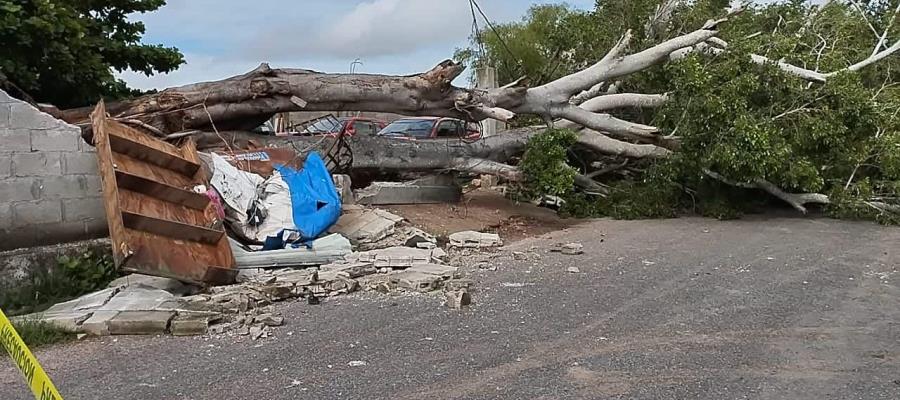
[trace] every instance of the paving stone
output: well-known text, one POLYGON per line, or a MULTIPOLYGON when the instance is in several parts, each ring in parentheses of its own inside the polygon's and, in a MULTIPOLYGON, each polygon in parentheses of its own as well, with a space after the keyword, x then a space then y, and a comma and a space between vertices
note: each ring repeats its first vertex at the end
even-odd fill
POLYGON ((170 321, 175 315, 175 311, 123 311, 108 321, 107 326, 111 335, 143 335, 162 334, 166 333, 170 321))

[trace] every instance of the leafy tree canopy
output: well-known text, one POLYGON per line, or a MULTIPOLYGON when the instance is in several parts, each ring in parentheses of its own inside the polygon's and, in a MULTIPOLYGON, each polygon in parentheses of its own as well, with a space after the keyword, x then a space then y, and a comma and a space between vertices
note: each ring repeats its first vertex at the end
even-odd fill
POLYGON ((133 93, 121 80, 115 79, 113 72, 127 69, 148 74, 173 71, 184 62, 182 54, 177 49, 141 43, 141 37, 145 30, 143 23, 128 20, 130 14, 154 11, 165 4, 165 0, 0 0, 0 73, 10 82, 33 97, 36 101, 52 103, 62 108, 86 105, 102 97, 117 98, 133 93))
MULTIPOLYGON (((871 218, 887 222, 898 222, 897 214, 885 211, 884 204, 900 204, 900 86, 900 57, 895 54, 857 72, 843 72, 829 78, 826 83, 813 83, 786 73, 773 64, 760 65, 751 61, 751 53, 824 73, 841 70, 900 40, 900 16, 895 16, 898 0, 850 2, 826 2, 825 6, 795 0, 777 3, 747 5, 743 13, 720 26, 720 37, 728 43, 727 50, 716 55, 697 52, 681 60, 661 65, 624 78, 617 86, 620 92, 669 93, 670 101, 658 110, 617 110, 619 117, 658 126, 664 135, 679 136, 682 146, 670 157, 657 161, 640 160, 628 169, 603 177, 613 193, 602 200, 576 196, 570 203, 570 212, 581 214, 638 217, 669 216, 687 210, 722 217, 737 215, 769 197, 758 190, 739 188, 732 184, 766 180, 789 192, 818 192, 828 194, 833 202, 826 209, 834 216, 871 218), (728 179, 732 185, 709 176, 708 170, 728 179), (875 49, 882 34, 886 43, 875 49)), ((496 66, 501 84, 527 74, 537 85, 576 71, 599 60, 628 28, 635 35, 629 50, 636 51, 698 28, 705 20, 721 17, 730 2, 718 0, 680 1, 661 28, 651 23, 660 0, 598 0, 593 11, 584 12, 558 5, 533 7, 521 21, 497 26, 499 35, 487 30, 473 38, 473 45, 456 53, 466 62, 496 66)))

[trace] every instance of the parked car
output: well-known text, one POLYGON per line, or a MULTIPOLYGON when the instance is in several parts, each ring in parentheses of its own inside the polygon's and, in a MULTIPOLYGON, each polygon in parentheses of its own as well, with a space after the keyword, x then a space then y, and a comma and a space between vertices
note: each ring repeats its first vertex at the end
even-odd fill
POLYGON ((357 117, 335 117, 330 115, 322 118, 310 124, 299 133, 302 135, 329 135, 336 136, 342 134, 349 136, 360 135, 374 135, 387 126, 386 122, 371 118, 357 117))
POLYGON ((481 138, 480 126, 477 124, 468 124, 464 121, 452 118, 432 117, 416 117, 412 118, 405 118, 397 120, 388 125, 376 135, 381 136, 410 140, 445 138, 462 138, 468 140, 477 140, 481 138))

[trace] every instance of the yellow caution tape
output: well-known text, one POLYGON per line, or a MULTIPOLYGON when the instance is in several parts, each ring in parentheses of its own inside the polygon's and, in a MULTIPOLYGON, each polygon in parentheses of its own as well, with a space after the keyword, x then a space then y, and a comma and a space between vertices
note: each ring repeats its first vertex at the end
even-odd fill
POLYGON ((9 354, 14 362, 25 378, 29 385, 33 394, 37 400, 62 400, 61 396, 49 378, 32 353, 27 347, 13 327, 11 323, 0 309, 0 344, 9 354))

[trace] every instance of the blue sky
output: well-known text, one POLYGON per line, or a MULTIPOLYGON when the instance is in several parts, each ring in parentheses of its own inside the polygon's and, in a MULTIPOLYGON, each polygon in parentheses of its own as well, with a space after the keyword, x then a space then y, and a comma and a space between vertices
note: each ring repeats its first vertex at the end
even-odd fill
MULTIPOLYGON (((143 89, 168 87, 209 80, 216 80, 248 71, 262 62, 268 62, 274 67, 288 67, 312 69, 327 72, 348 72, 352 60, 359 57, 364 64, 356 69, 365 73, 412 74, 426 70, 444 59, 451 57, 454 49, 465 45, 471 30, 471 13, 467 0, 195 0, 169 0, 167 5, 155 12, 132 17, 145 22, 147 31, 143 42, 177 47, 184 53, 187 63, 176 72, 149 77, 127 71, 119 75, 132 86, 143 89)), ((557 3, 564 1, 479 0, 483 10, 493 21, 502 22, 520 19, 532 4, 557 3)), ((595 0, 566 0, 568 4, 581 9, 592 9, 595 0)))

